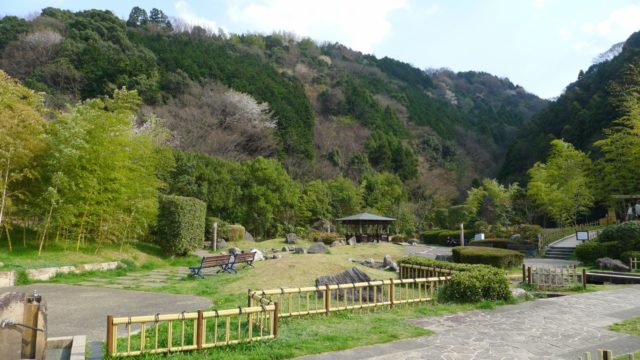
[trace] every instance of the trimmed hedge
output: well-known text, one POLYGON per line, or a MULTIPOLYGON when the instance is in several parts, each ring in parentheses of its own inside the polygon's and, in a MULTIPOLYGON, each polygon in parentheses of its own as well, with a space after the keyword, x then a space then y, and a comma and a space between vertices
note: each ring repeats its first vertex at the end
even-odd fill
POLYGON ((338 241, 342 239, 344 237, 338 233, 332 232, 334 233, 323 232, 313 231, 309 236, 312 241, 317 242, 322 242, 326 245, 331 245, 334 241, 338 241))
POLYGON ((454 262, 458 263, 477 264, 482 264, 489 265, 500 268, 510 268, 515 266, 519 266, 522 264, 524 256, 518 251, 494 248, 480 247, 467 246, 465 247, 454 247, 452 250, 454 262))
POLYGON ((474 240, 470 242, 471 247, 472 246, 478 246, 498 248, 504 249, 508 249, 510 244, 511 245, 519 245, 519 243, 515 241, 507 239, 486 239, 484 240, 474 240))
POLYGON ((234 224, 232 225, 228 225, 229 239, 229 241, 235 242, 237 241, 241 241, 244 239, 245 233, 246 232, 245 227, 239 224, 234 224))
MULTIPOLYGON (((427 244, 431 244, 447 246, 446 240, 449 236, 459 242, 460 236, 460 230, 430 230, 422 233, 420 237, 421 241, 427 244)), ((469 230, 465 230, 464 235, 465 239, 470 238, 473 234, 473 232, 469 230)))
POLYGON ((619 250, 618 257, 622 252, 640 250, 640 221, 630 221, 617 225, 607 226, 598 236, 597 241, 603 243, 616 242, 619 244, 618 249, 619 250))
POLYGON ((452 277, 449 283, 443 287, 440 300, 452 302, 477 302, 485 300, 501 300, 508 301, 511 297, 511 293, 509 289, 509 282, 504 271, 488 265, 472 264, 463 264, 440 261, 427 258, 419 257, 406 257, 399 260, 399 264, 407 264, 425 266, 430 267, 430 266, 458 271, 452 277))
POLYGON ((206 203, 195 198, 176 196, 172 196, 161 195, 159 199, 159 209, 157 229, 157 240, 160 246, 168 253, 172 255, 187 255, 192 251, 203 244, 205 231, 206 203))
POLYGON ((602 258, 607 256, 607 249, 605 245, 597 241, 592 239, 585 242, 576 246, 575 253, 577 259, 585 264, 594 264, 598 258, 602 258))
POLYGON ((457 302, 479 302, 485 300, 502 300, 506 301, 510 299, 512 295, 509 286, 509 282, 504 271, 493 267, 487 266, 470 271, 460 272, 453 275, 441 293, 444 301, 457 302))

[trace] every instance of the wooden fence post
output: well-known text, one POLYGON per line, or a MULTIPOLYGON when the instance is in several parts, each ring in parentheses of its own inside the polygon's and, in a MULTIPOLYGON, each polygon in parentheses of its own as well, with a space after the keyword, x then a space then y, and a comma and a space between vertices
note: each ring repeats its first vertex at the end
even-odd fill
POLYGON ((203 311, 202 310, 198 310, 197 315, 197 326, 195 330, 196 332, 196 344, 198 349, 202 349, 203 345, 204 323, 203 311))
POLYGON ((107 319, 107 336, 106 343, 107 351, 107 355, 110 356, 114 355, 114 349, 113 328, 113 316, 108 314, 107 319))
POLYGON ((330 312, 330 298, 331 292, 329 286, 329 284, 326 284, 325 291, 325 314, 328 316, 330 312))
POLYGON ((277 337, 278 335, 278 322, 280 306, 278 302, 275 302, 274 305, 275 307, 274 312, 273 331, 274 337, 277 337))
POLYGON ((248 289, 248 294, 247 307, 251 307, 253 306, 252 291, 251 289, 248 289))
POLYGON ((583 289, 586 289, 587 285, 587 280, 586 269, 583 268, 582 271, 582 281, 583 289))
POLYGON ((394 280, 392 279, 390 279, 390 288, 389 292, 390 300, 390 307, 393 308, 394 306, 394 280))
POLYGON ((532 283, 532 276, 531 267, 529 267, 531 266, 527 267, 527 282, 530 286, 532 283))
POLYGON ((524 283, 526 280, 526 266, 523 262, 522 267, 522 282, 524 283))

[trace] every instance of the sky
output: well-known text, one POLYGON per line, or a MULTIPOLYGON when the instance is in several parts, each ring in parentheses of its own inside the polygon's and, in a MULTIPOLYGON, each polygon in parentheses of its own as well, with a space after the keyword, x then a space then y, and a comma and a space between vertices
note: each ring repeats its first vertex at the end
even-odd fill
POLYGON ((13 15, 24 17, 37 15, 42 8, 49 6, 77 11, 93 8, 110 10, 123 19, 127 18, 132 7, 139 6, 147 10, 156 7, 170 16, 211 29, 221 28, 228 33, 288 31, 323 42, 339 42, 353 49, 381 57, 388 56, 411 64, 421 69, 445 67, 455 71, 482 71, 508 78, 528 91, 545 98, 557 97, 569 83, 576 80, 579 71, 587 69, 597 55, 607 50, 614 44, 624 41, 634 32, 640 30, 640 0, 458 0, 454 1, 418 0, 193 0, 110 0, 26 0, 18 1, 0 0, 0 16, 13 15))

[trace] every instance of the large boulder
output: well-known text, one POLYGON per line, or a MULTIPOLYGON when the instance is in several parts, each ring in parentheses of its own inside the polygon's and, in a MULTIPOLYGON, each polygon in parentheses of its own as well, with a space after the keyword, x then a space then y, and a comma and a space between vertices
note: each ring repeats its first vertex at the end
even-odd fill
POLYGON ((392 265, 393 261, 390 255, 386 254, 383 259, 382 266, 384 268, 388 267, 392 265))
POLYGON ((418 245, 419 244, 419 240, 415 239, 411 239, 407 240, 407 243, 412 246, 418 245))
POLYGON ((606 257, 604 258, 600 258, 596 260, 596 263, 599 268, 614 271, 626 272, 630 271, 629 267, 625 264, 619 260, 613 259, 606 257))
POLYGON ((307 254, 307 249, 306 249, 302 247, 298 247, 294 249, 294 253, 297 254, 307 254))
POLYGON ((347 241, 348 245, 356 245, 357 242, 355 237, 351 236, 353 237, 350 237, 347 241))
POLYGON ((257 249, 251 249, 250 252, 254 252, 255 253, 254 257, 254 261, 261 261, 265 260, 265 258, 263 252, 257 249))
POLYGON ((331 247, 338 247, 343 246, 346 244, 341 240, 339 241, 334 241, 331 245, 331 247))
POLYGON ((318 242, 312 245, 307 251, 310 254, 325 254, 329 252, 329 249, 324 243, 318 242))
POLYGON ((221 239, 218 239, 216 243, 217 247, 215 248, 219 249, 223 249, 227 247, 227 243, 224 239, 220 238, 221 239))
POLYGON ((287 233, 285 236, 285 242, 288 244, 295 244, 297 241, 297 235, 294 233, 287 233))
POLYGON ((371 267, 376 267, 376 261, 372 258, 370 258, 365 260, 360 263, 364 266, 371 267))
MULTIPOLYGON (((373 281, 368 275, 354 266, 352 269, 333 275, 321 276, 315 280, 315 285, 321 288, 327 285, 346 284, 359 283, 373 281)), ((369 286, 343 291, 331 291, 331 298, 336 300, 343 301, 345 296, 350 300, 363 298, 363 302, 370 302, 374 300, 374 286, 369 286)), ((378 301, 383 301, 382 294, 382 287, 380 285, 375 293, 377 293, 378 301)), ((324 292, 320 291, 317 295, 322 298, 324 296, 324 292)))
POLYGON ((399 272, 400 270, 399 266, 396 262, 392 262, 389 266, 385 268, 386 270, 395 272, 399 272))
POLYGON ((255 240, 252 234, 247 231, 245 231, 244 235, 244 239, 245 241, 249 241, 254 242, 255 240))

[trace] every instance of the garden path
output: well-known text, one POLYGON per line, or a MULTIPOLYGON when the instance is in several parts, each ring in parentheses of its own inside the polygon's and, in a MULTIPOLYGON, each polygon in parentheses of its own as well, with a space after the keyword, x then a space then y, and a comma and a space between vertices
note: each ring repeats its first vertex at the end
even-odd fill
POLYGON ((640 337, 632 336, 609 331, 606 327, 616 322, 640 315, 640 286, 614 290, 537 300, 514 305, 500 307, 494 310, 479 310, 414 320, 414 324, 433 330, 435 335, 311 356, 301 358, 307 360, 374 359, 378 360, 389 359, 483 359, 574 359, 588 351, 595 353, 596 349, 606 348, 618 355, 640 350, 640 337))

